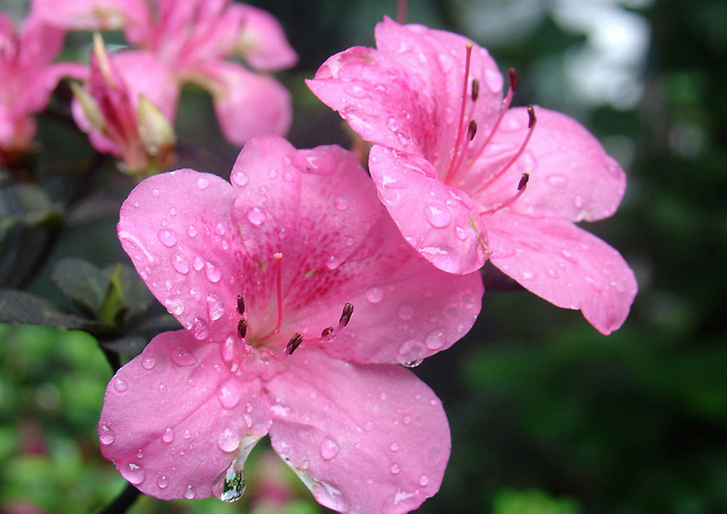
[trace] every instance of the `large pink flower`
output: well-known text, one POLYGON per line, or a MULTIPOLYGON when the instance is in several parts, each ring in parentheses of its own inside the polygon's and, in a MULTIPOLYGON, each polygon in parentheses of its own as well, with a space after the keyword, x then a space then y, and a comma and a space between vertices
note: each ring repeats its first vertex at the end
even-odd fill
POLYGON ((264 133, 284 134, 291 124, 292 110, 290 94, 280 83, 266 74, 253 72, 234 62, 224 60, 235 53, 241 55, 250 67, 261 72, 277 71, 295 65, 298 56, 289 45, 279 22, 269 13, 254 7, 222 0, 38 0, 39 11, 46 21, 70 29, 96 30, 123 29, 129 43, 153 54, 168 67, 171 75, 178 84, 195 83, 212 92, 216 112, 224 135, 231 142, 242 145, 256 135, 264 133))
POLYGON ((141 354, 120 369, 108 386, 98 428, 102 451, 139 490, 162 499, 216 497, 233 501, 243 492, 243 463, 253 445, 268 432, 274 449, 307 485, 321 504, 342 512, 408 512, 438 491, 450 450, 449 428, 440 400, 410 371, 402 368, 450 346, 470 329, 478 313, 483 290, 478 273, 454 276, 436 270, 407 245, 376 198, 375 188, 352 154, 334 146, 298 151, 278 136, 260 136, 244 147, 232 171, 231 184, 216 176, 188 170, 153 176, 140 184, 123 204, 118 229, 121 243, 152 292, 186 328, 158 335, 141 354))
POLYGON ((599 331, 608 334, 624 322, 637 289, 633 273, 617 251, 572 223, 583 220, 594 221, 614 214, 625 190, 625 173, 582 126, 564 115, 541 108, 508 108, 517 79, 511 77, 512 86, 503 103, 503 78, 489 53, 461 36, 416 25, 402 26, 387 18, 376 27, 377 49, 355 47, 330 57, 307 84, 320 99, 337 111, 362 138, 373 143, 368 164, 381 198, 409 244, 439 269, 454 273, 468 273, 481 267, 488 260, 527 289, 561 307, 579 309, 599 331))
POLYGON ((63 76, 84 77, 85 67, 70 63, 52 63, 63 46, 64 34, 62 30, 49 26, 41 21, 32 9, 30 16, 25 20, 21 29, 17 33, 12 19, 0 11, 0 164, 7 160, 28 151, 37 127, 33 115, 43 111, 49 102, 51 94, 63 76))

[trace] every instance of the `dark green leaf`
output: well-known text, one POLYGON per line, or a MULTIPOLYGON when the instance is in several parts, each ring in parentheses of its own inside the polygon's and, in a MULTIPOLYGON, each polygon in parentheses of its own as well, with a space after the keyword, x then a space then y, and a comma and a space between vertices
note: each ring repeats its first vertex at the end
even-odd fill
POLYGON ((67 258, 58 262, 53 270, 52 279, 64 294, 68 298, 88 315, 95 317, 99 309, 104 292, 106 281, 99 270, 92 264, 81 259, 67 258))
POLYGON ((0 322, 7 323, 15 322, 51 326, 56 328, 73 329, 83 329, 87 322, 83 319, 73 315, 67 314, 43 299, 27 293, 11 290, 1 289, 0 294, 0 322))
POLYGON ((117 264, 114 268, 108 279, 103 295, 98 313, 98 319, 102 322, 111 325, 120 325, 125 309, 125 303, 124 293, 122 285, 122 277, 121 265, 117 264))

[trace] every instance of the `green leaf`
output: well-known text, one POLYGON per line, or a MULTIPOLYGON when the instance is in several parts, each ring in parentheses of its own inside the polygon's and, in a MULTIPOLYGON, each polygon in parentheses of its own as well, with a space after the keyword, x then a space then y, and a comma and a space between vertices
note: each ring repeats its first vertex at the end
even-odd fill
POLYGON ((577 504, 572 500, 567 498, 561 499, 552 498, 542 491, 535 490, 521 491, 507 490, 498 493, 494 501, 493 514, 578 514, 580 510, 577 504))
POLYGON ((116 264, 108 279, 99 308, 97 319, 103 323, 119 326, 122 321, 124 313, 126 309, 125 305, 124 290, 122 284, 122 268, 120 264, 116 264))
POLYGON ((149 339, 139 336, 134 336, 130 337, 124 337, 117 339, 105 341, 101 341, 101 346, 106 349, 117 353, 129 359, 133 358, 139 355, 149 341, 149 339))
POLYGON ((140 278, 138 274, 132 267, 122 264, 107 266, 101 273, 109 280, 119 265, 120 269, 120 277, 123 296, 126 310, 123 317, 123 321, 125 326, 129 324, 138 316, 145 314, 155 299, 144 282, 140 278))
POLYGON ((42 298, 26 293, 13 290, 0 289, 0 323, 10 323, 14 322, 43 325, 66 329, 82 329, 87 325, 87 320, 65 313, 42 298))
POLYGON ((67 258, 58 262, 54 268, 51 278, 64 294, 68 298, 83 311, 89 315, 95 317, 99 309, 104 292, 106 281, 99 269, 92 264, 84 260, 73 258, 67 258))

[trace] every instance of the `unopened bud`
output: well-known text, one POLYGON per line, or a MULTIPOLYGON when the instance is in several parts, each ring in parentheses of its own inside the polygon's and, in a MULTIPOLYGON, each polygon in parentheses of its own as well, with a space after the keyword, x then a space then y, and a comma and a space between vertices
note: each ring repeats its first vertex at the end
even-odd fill
POLYGON ((161 110, 143 95, 139 95, 139 100, 137 114, 139 135, 146 151, 152 157, 163 155, 171 150, 177 141, 172 127, 161 110))

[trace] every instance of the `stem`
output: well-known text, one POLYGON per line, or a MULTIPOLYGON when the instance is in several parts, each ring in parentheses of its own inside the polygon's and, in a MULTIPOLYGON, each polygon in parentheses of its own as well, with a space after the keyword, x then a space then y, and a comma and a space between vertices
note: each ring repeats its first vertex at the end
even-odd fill
POLYGON ((124 514, 140 495, 140 491, 132 485, 129 482, 126 487, 118 497, 108 506, 100 511, 99 514, 124 514))

